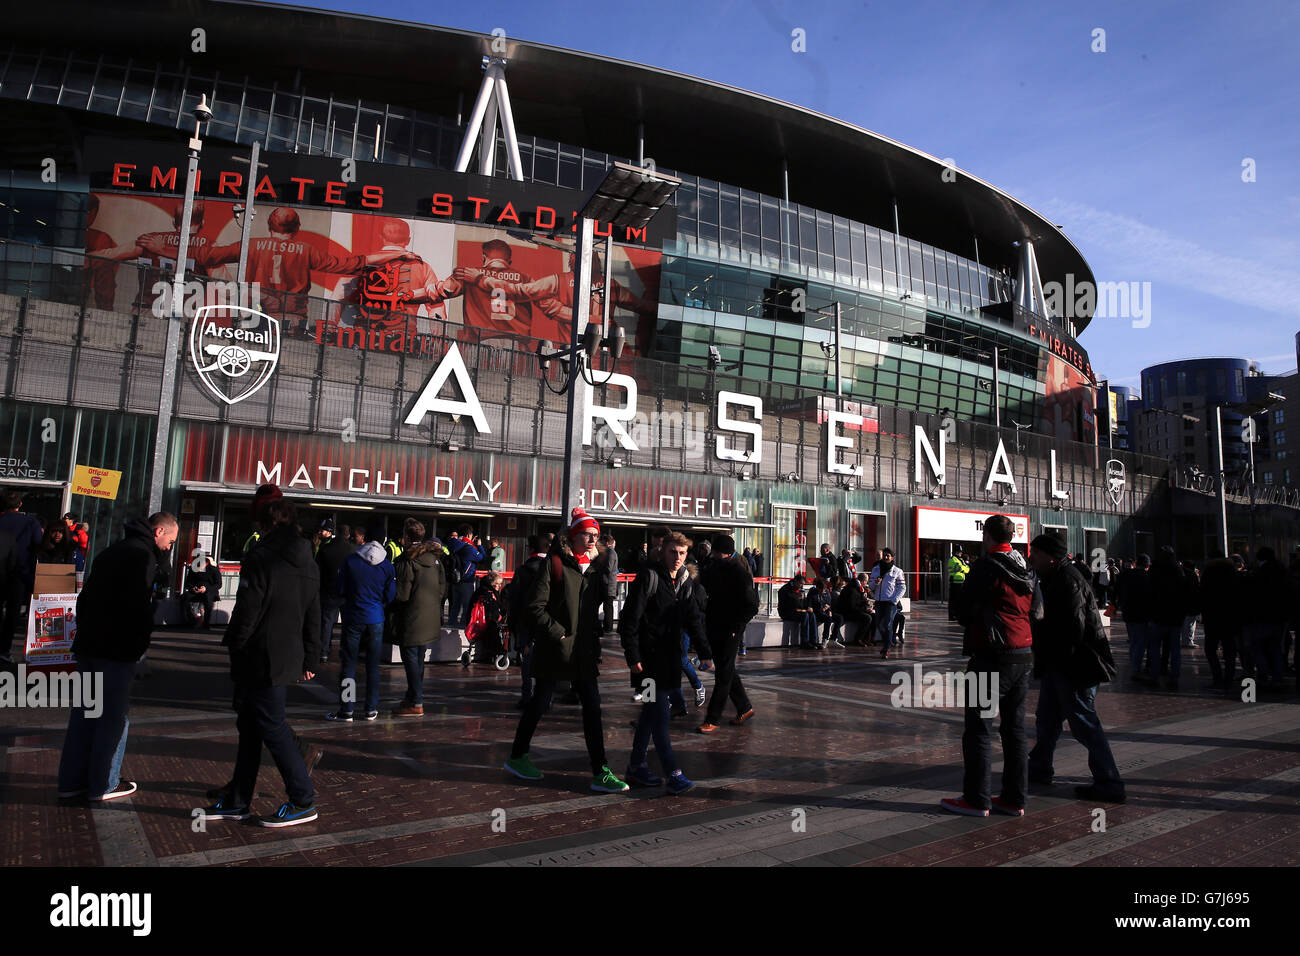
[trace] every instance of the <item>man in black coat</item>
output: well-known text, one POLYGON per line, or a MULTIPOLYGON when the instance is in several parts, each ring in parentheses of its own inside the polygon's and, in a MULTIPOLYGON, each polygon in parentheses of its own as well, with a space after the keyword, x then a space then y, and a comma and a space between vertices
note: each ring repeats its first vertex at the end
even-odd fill
POLYGON ((1149 570, 1152 562, 1147 554, 1138 554, 1135 566, 1124 571, 1119 582, 1119 606, 1128 636, 1130 651, 1130 679, 1136 682, 1144 682, 1143 663, 1147 652, 1149 640, 1150 591, 1149 570))
POLYGON ((639 571, 628 592, 619 630, 628 667, 634 678, 651 679, 635 732, 626 780, 632 784, 651 787, 666 783, 651 773, 645 761, 651 736, 665 774, 668 793, 682 793, 694 785, 676 764, 669 737, 670 691, 679 690, 682 676, 681 635, 686 632, 705 664, 711 656, 696 594, 692 593, 696 586, 685 565, 691 542, 678 532, 666 537, 661 547, 661 560, 639 571))
MULTIPOLYGON (((9 604, 11 598, 17 599, 15 593, 19 587, 19 551, 16 539, 9 532, 0 530, 0 622, 8 622, 8 617, 4 610, 9 604)), ((7 641, 12 639, 12 626, 1 643, 7 649, 7 641)))
POLYGON ((329 660, 334 626, 344 605, 344 597, 337 587, 338 573, 344 562, 358 548, 351 540, 351 530, 346 524, 336 528, 333 519, 326 518, 320 528, 323 540, 316 557, 320 578, 320 603, 321 607, 320 638, 321 650, 320 663, 325 663, 329 660))
POLYGON ((1038 576, 1042 592, 1043 618, 1033 623, 1034 676, 1041 680, 1035 727, 1036 742, 1029 755, 1029 777, 1032 784, 1051 784, 1054 772, 1053 755, 1065 720, 1074 738, 1086 747, 1093 784, 1074 788, 1081 798, 1103 802, 1124 803, 1125 788, 1094 705, 1099 682, 1108 679, 1099 663, 1099 657, 1113 668, 1108 642, 1089 583, 1076 564, 1065 563, 1065 545, 1054 535, 1041 535, 1031 543, 1030 562, 1038 576))
POLYGON ((1149 595, 1147 637, 1147 680, 1154 685, 1158 682, 1158 671, 1163 671, 1161 661, 1166 655, 1169 662, 1167 689, 1178 691, 1181 671, 1181 633, 1183 622, 1193 602, 1194 584, 1188 581, 1177 559, 1173 547, 1163 546, 1149 572, 1149 595))
POLYGON ((209 557, 203 556, 203 568, 196 570, 192 564, 187 571, 185 582, 185 598, 187 602, 199 601, 203 603, 202 627, 206 629, 209 625, 213 605, 220 595, 222 580, 219 568, 209 557))
POLYGON ((20 512, 23 501, 22 492, 15 489, 5 490, 0 498, 0 532, 7 532, 13 539, 17 566, 10 579, 10 584, 0 595, 3 611, 0 621, 3 632, 0 636, 0 665, 9 663, 13 638, 24 619, 23 610, 29 603, 32 593, 38 552, 42 538, 41 522, 34 516, 20 512))
POLYGON ((1235 682, 1236 662, 1243 629, 1243 608, 1245 597, 1246 574, 1240 556, 1234 554, 1232 558, 1216 557, 1207 563, 1202 574, 1200 586, 1200 604, 1205 636, 1204 649, 1212 678, 1210 689, 1223 690, 1229 696, 1236 696, 1241 690, 1235 682))
POLYGON ((249 817, 264 743, 270 752, 286 785, 288 800, 276 813, 259 819, 266 827, 286 827, 318 819, 308 768, 285 718, 286 687, 315 677, 311 669, 320 654, 320 577, 309 542, 298 533, 295 505, 281 498, 264 508, 267 530, 243 560, 236 603, 222 643, 229 648, 239 740, 231 791, 203 813, 207 820, 242 820, 249 817))
POLYGON ((103 551, 94 562, 77 601, 77 633, 72 648, 83 687, 101 681, 98 708, 73 707, 59 767, 58 794, 65 799, 87 796, 91 801, 108 801, 135 793, 137 784, 119 779, 127 739, 129 695, 136 663, 149 648, 154 620, 153 595, 159 568, 178 536, 178 523, 173 515, 160 511, 146 521, 135 517, 127 521, 124 538, 103 551))
POLYGON ((716 732, 728 699, 736 706, 737 715, 731 723, 738 726, 752 719, 754 712, 736 669, 736 656, 747 626, 759 610, 757 592, 747 561, 735 554, 734 539, 728 535, 722 535, 714 542, 714 558, 700 576, 700 583, 709 597, 705 614, 706 633, 713 653, 716 670, 713 693, 709 701, 704 721, 696 730, 706 735, 716 732))

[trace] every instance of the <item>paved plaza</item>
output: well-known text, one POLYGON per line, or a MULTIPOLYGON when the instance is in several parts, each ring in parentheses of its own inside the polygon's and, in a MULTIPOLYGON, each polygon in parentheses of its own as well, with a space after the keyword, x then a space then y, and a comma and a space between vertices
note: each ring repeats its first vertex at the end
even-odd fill
MULTIPOLYGON (((960 668, 960 636, 940 607, 917 605, 902 658, 884 662, 874 650, 752 649, 739 665, 758 717, 707 738, 694 733, 703 711, 673 721, 673 743, 684 770, 699 786, 681 797, 636 790, 624 795, 591 794, 578 707, 557 703, 534 739, 533 758, 547 777, 530 786, 502 771, 518 717, 518 672, 440 664, 427 671, 424 719, 389 717, 405 686, 401 666, 385 666, 380 720, 333 726, 323 719, 336 697, 338 664, 290 692, 289 723, 326 753, 314 776, 320 820, 284 831, 216 821, 199 830, 192 811, 208 803, 203 792, 231 775, 237 741, 220 632, 158 631, 150 655, 152 675, 135 682, 124 777, 141 785, 134 797, 95 809, 57 801, 55 781, 67 710, 0 711, 0 862, 7 866, 453 865, 528 866, 728 865, 1293 866, 1300 864, 1300 705, 1293 685, 1245 704, 1202 689, 1209 679, 1202 650, 1185 651, 1181 694, 1129 684, 1123 625, 1112 628, 1121 679, 1103 689, 1097 703, 1129 791, 1126 805, 1096 806, 1073 799, 1072 784, 1087 782, 1086 753, 1067 733, 1061 740, 1053 786, 1033 788, 1026 817, 975 819, 944 814, 937 801, 960 793, 960 709, 895 709, 890 676, 919 662, 928 671, 960 668)), ((607 638, 601 685, 610 766, 622 774, 637 711, 616 641, 607 638)), ((266 757, 253 811, 270 813, 283 799, 282 782, 266 757)), ((1030 691, 1028 725, 1031 740, 1036 689, 1030 691)))

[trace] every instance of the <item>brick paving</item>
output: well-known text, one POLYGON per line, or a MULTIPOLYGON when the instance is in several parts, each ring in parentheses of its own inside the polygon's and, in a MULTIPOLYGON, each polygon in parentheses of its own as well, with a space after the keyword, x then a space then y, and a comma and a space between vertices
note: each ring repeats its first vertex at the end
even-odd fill
MULTIPOLYGON (((590 793, 578 708, 558 703, 539 728, 532 754, 547 778, 529 786, 502 772, 517 719, 518 672, 444 664, 427 669, 425 719, 403 721, 387 714, 405 688, 401 667, 385 666, 380 720, 331 725, 322 718, 333 702, 339 668, 331 663, 314 682, 290 689, 290 724, 327 753, 314 775, 321 817, 314 823, 281 831, 225 822, 196 827, 192 812, 205 804, 204 791, 230 776, 237 742, 219 633, 159 631, 151 651, 152 676, 135 682, 124 776, 141 784, 134 797, 99 808, 60 804, 54 792, 67 710, 0 710, 0 865, 279 866, 398 865, 579 866, 699 865, 1038 866, 1284 866, 1300 864, 1300 703, 1293 685, 1245 704, 1202 689, 1209 674, 1201 650, 1185 651, 1180 694, 1129 683, 1123 626, 1113 627, 1121 680, 1102 689, 1098 706, 1129 789, 1127 804, 1097 808, 1073 799, 1072 784, 1087 782, 1086 753, 1065 733, 1058 748, 1055 785, 1033 789, 1026 817, 956 818, 939 810, 938 799, 959 793, 961 714, 957 709, 895 709, 890 676, 919 662, 928 670, 959 667, 960 637, 941 609, 917 604, 903 657, 885 662, 869 650, 752 649, 739 666, 759 716, 748 725, 705 737, 692 733, 699 715, 673 722, 673 747, 697 789, 677 798, 643 790, 615 796, 590 793)), ((607 747, 614 770, 623 771, 636 712, 618 650, 609 643, 601 682, 607 747)), ((277 772, 265 758, 254 810, 270 813, 284 797, 277 772)), ((1031 740, 1036 689, 1027 704, 1031 740)))

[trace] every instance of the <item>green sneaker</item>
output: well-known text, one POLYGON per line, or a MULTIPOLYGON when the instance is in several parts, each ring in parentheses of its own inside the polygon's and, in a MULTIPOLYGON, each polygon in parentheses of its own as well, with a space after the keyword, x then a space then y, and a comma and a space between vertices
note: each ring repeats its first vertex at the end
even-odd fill
POLYGON ((630 790, 630 786, 613 773, 608 766, 603 766, 600 773, 592 778, 591 791, 605 793, 620 793, 630 790))
POLYGON ((506 771, 522 779, 530 781, 539 781, 545 776, 532 762, 528 753, 520 757, 508 759, 503 766, 506 771))

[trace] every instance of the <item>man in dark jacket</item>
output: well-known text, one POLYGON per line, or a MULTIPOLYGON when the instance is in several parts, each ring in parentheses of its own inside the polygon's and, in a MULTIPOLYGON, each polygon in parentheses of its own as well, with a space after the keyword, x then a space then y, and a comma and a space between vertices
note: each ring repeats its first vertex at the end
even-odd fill
POLYGON ((222 580, 219 568, 207 555, 201 557, 202 567, 196 570, 195 565, 191 563, 186 574, 184 588, 186 602, 203 602, 202 628, 208 628, 214 603, 220 596, 222 580))
POLYGON ((1032 638, 1030 615, 1034 605, 1035 584, 1022 556, 1011 547, 1015 524, 1006 516, 996 515, 986 520, 983 529, 984 556, 975 562, 964 583, 959 619, 965 630, 964 651, 971 655, 966 669, 979 689, 997 690, 1004 761, 1001 795, 991 797, 991 741, 993 720, 978 701, 966 700, 962 745, 965 769, 962 797, 941 800, 943 808, 959 814, 988 817, 991 808, 1008 815, 1023 816, 1027 800, 1028 774, 1024 712, 1032 666, 1032 638))
POLYGON ((1285 678, 1283 659, 1283 635, 1292 611, 1293 601, 1290 578, 1272 548, 1265 546, 1257 550, 1258 563, 1256 569, 1247 576, 1247 598, 1245 602, 1245 650, 1243 654, 1243 669, 1252 674, 1265 686, 1279 686, 1285 678))
POLYGON ((835 608, 843 617, 846 624, 854 624, 857 628, 853 638, 849 643, 861 646, 874 646, 874 616, 871 610, 871 602, 867 595, 864 573, 849 579, 837 597, 835 608))
POLYGON ((401 554, 395 563, 396 585, 396 603, 393 607, 393 640, 400 648, 408 685, 405 697, 395 712, 396 717, 422 717, 424 664, 427 646, 439 639, 441 627, 441 609, 446 589, 444 570, 440 557, 441 548, 425 540, 425 526, 413 517, 405 521, 401 554))
POLYGON ((339 617, 344 601, 343 596, 338 589, 338 574, 345 560, 355 552, 357 546, 351 541, 351 530, 348 525, 335 526, 334 519, 326 518, 321 527, 322 543, 316 556, 320 579, 320 598, 321 612, 320 635, 321 650, 320 663, 329 662, 334 626, 339 617))
POLYGON ((596 579, 603 592, 603 629, 606 634, 614 632, 615 628, 614 611, 617 595, 618 559, 616 549, 616 541, 612 534, 601 534, 598 545, 598 555, 593 561, 589 572, 597 575, 596 579))
POLYGON ((384 530, 381 526, 366 529, 367 542, 345 560, 337 576, 337 587, 343 598, 343 629, 340 646, 341 676, 339 709, 327 715, 328 720, 351 722, 357 696, 355 676, 358 652, 364 643, 366 656, 366 702, 363 717, 369 721, 377 719, 380 687, 380 662, 386 608, 396 597, 395 569, 383 544, 384 530))
POLYGON ((1173 548, 1165 545, 1160 551, 1149 572, 1149 595, 1147 633, 1147 680, 1153 684, 1158 683, 1158 672, 1162 657, 1168 656, 1169 664, 1168 690, 1178 690, 1181 667, 1181 634, 1183 622, 1191 605, 1190 595, 1191 586, 1178 562, 1173 548))
POLYGON ((1204 648, 1212 679, 1211 688, 1225 691, 1228 696, 1235 696, 1241 690, 1235 683, 1237 653, 1243 628, 1243 608, 1245 600, 1245 572, 1239 556, 1234 555, 1233 559, 1217 557, 1207 563, 1202 574, 1200 589, 1201 616, 1205 634, 1204 648))
POLYGON ((1136 682, 1146 681, 1143 669, 1149 641, 1150 597, 1150 585, 1149 572, 1152 559, 1146 554, 1138 554, 1136 566, 1126 569, 1121 576, 1119 586, 1119 606, 1128 635, 1130 651, 1130 679, 1136 682))
POLYGON ((705 627, 715 666, 715 683, 703 723, 696 730, 703 735, 717 732, 728 699, 735 706, 737 715, 730 723, 739 727, 753 718, 754 711, 736 669, 737 652, 749 623, 758 612, 758 598, 756 588, 747 561, 735 554, 734 539, 727 534, 715 539, 713 560, 701 576, 700 583, 710 597, 706 608, 705 627))
POLYGON ((250 805, 255 792, 263 744, 268 749, 286 786, 288 800, 275 813, 258 818, 261 826, 277 828, 310 822, 318 818, 309 771, 285 717, 287 687, 315 677, 311 669, 319 655, 319 575, 310 544, 298 531, 294 503, 280 498, 264 508, 263 532, 242 562, 236 603, 222 643, 229 648, 239 740, 233 778, 228 793, 203 812, 206 820, 244 820, 250 816, 250 805))
POLYGON ((42 532, 39 520, 34 516, 20 512, 24 497, 20 491, 11 489, 5 491, 0 502, 0 532, 7 532, 14 540, 16 568, 9 585, 0 595, 3 611, 0 620, 3 633, 0 637, 0 664, 9 664, 13 638, 23 619, 23 609, 28 605, 33 591, 37 553, 42 543, 42 532))
MULTIPOLYGON (((19 551, 16 539, 7 531, 0 530, 0 622, 8 622, 8 608, 11 597, 16 600, 20 576, 19 551)), ((0 648, 8 648, 12 635, 12 627, 4 639, 0 641, 0 648)), ((10 663, 7 653, 2 653, 0 663, 6 664, 10 663)))
POLYGON ((1064 720, 1077 741, 1086 747, 1093 784, 1074 788, 1081 798, 1101 802, 1124 803, 1125 789, 1094 704, 1099 681, 1107 678, 1098 668, 1098 654, 1113 667, 1107 639, 1089 583, 1076 564, 1065 563, 1065 545, 1054 535, 1041 535, 1031 543, 1030 560, 1042 586, 1043 619, 1032 623, 1035 676, 1041 680, 1036 716, 1035 745, 1029 754, 1029 782, 1050 785, 1054 776, 1053 758, 1064 720))
POLYGON ((778 615, 781 620, 795 625, 795 632, 801 648, 815 648, 816 628, 815 614, 809 603, 804 587, 805 583, 803 573, 798 573, 778 590, 778 615))
POLYGON ((524 599, 535 586, 537 578, 544 570, 553 540, 553 535, 546 533, 529 536, 528 540, 529 556, 515 572, 511 582, 506 591, 508 621, 515 647, 519 655, 521 675, 521 698, 518 705, 521 709, 527 706, 533 695, 533 684, 532 665, 535 636, 524 610, 524 599))
POLYGON ((479 563, 485 561, 485 554, 481 547, 481 541, 473 537, 472 526, 464 524, 446 540, 446 547, 450 555, 449 588, 451 597, 448 626, 463 628, 467 625, 473 597, 476 587, 476 573, 479 563))
POLYGON ((631 586, 620 623, 620 637, 632 679, 642 679, 644 701, 636 728, 626 777, 629 783, 651 788, 666 782, 652 774, 645 760, 651 736, 666 778, 668 792, 675 794, 689 790, 694 784, 677 766, 668 734, 671 690, 681 691, 681 635, 686 633, 705 663, 711 656, 697 597, 692 591, 697 585, 684 564, 692 542, 678 532, 665 539, 660 550, 660 561, 640 571, 631 586))
POLYGON ((610 770, 606 756, 598 686, 598 662, 600 651, 599 611, 604 595, 586 573, 597 553, 598 523, 581 508, 574 509, 567 535, 560 536, 530 590, 522 596, 525 618, 535 637, 532 665, 537 687, 522 715, 505 770, 523 780, 536 781, 544 777, 530 759, 530 743, 542 716, 548 711, 557 681, 570 680, 581 704, 584 735, 592 772, 591 790, 604 793, 624 792, 630 788, 610 770))
POLYGON ((97 677, 101 682, 99 716, 88 718, 85 706, 72 708, 59 769, 58 793, 61 798, 87 797, 92 801, 112 800, 135 793, 136 783, 119 779, 127 739, 129 694, 136 664, 149 648, 154 618, 153 594, 159 566, 179 535, 176 517, 161 511, 144 520, 135 517, 127 521, 124 538, 99 554, 77 599, 77 633, 72 647, 80 679, 88 684, 97 677))

